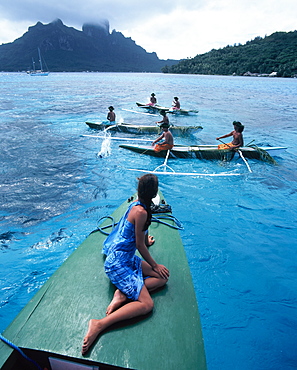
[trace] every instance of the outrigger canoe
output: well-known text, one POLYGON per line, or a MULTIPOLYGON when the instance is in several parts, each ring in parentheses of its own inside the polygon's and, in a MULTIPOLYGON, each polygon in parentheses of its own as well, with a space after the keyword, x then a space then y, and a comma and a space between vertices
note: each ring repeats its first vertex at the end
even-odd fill
POLYGON ((158 111, 158 112, 162 111, 166 111, 166 113, 179 114, 184 114, 197 113, 200 111, 196 110, 191 110, 181 109, 175 110, 171 108, 166 107, 156 104, 153 106, 146 104, 136 102, 136 104, 138 107, 146 109, 152 111, 158 111))
MULTIPOLYGON (((172 218, 164 223, 152 222, 149 232, 155 237, 156 242, 150 249, 152 257, 170 269, 170 276, 167 286, 153 294, 154 306, 153 312, 143 317, 122 322, 110 328, 100 335, 85 356, 81 356, 81 346, 90 319, 103 317, 114 292, 114 288, 105 274, 103 268, 104 258, 101 252, 103 242, 106 237, 100 230, 93 231, 87 238, 70 256, 36 294, 3 333, 2 338, 8 340, 39 366, 38 368, 15 349, 0 340, 0 369, 5 370, 21 370, 34 369, 63 370, 68 369, 85 370, 92 369, 109 370, 113 369, 162 370, 166 369, 175 370, 185 369, 206 370, 206 364, 201 326, 195 293, 187 260, 178 229, 171 228, 167 224, 176 225, 172 218)), ((122 204, 112 215, 116 223, 128 207, 130 199, 122 204)), ((106 219, 100 226, 106 232, 111 232, 110 219, 106 219)), ((169 216, 171 213, 163 213, 162 216, 169 216)))
MULTIPOLYGON (((96 123, 90 122, 85 122, 90 128, 100 130, 106 130, 114 132, 120 132, 132 134, 158 134, 162 131, 160 127, 156 125, 155 126, 151 125, 136 125, 124 123, 118 123, 113 125, 113 124, 101 122, 96 123)), ((198 132, 203 129, 202 126, 171 126, 170 131, 174 134, 172 135, 181 136, 192 135, 198 132)))
MULTIPOLYGON (((217 145, 201 145, 189 146, 175 145, 170 151, 170 158, 195 158, 199 159, 220 160, 231 160, 234 158, 238 158, 239 154, 237 151, 231 150, 219 150, 217 145)), ((250 159, 265 159, 265 153, 267 153, 271 156, 276 156, 282 153, 282 152, 288 148, 282 147, 263 147, 241 147, 240 150, 244 157, 250 159)), ((121 144, 120 147, 126 149, 142 154, 150 155, 157 157, 166 157, 167 151, 155 152, 153 146, 145 145, 121 144)))

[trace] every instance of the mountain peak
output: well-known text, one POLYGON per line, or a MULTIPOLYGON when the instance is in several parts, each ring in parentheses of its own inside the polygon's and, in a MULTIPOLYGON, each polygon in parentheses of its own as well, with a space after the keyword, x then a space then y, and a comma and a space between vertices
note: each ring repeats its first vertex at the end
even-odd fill
POLYGON ((61 19, 58 18, 56 19, 52 22, 51 23, 51 24, 59 26, 63 26, 64 25, 61 19))
MULTIPOLYGON (((12 43, 0 45, 0 71, 7 71, 30 70, 33 58, 36 54, 39 47, 42 57, 51 72, 58 71, 85 71, 118 72, 160 72, 168 61, 159 60, 155 53, 149 53, 130 38, 126 37, 119 32, 109 32, 109 21, 104 19, 100 20, 95 23, 85 23, 81 31, 74 28, 64 25, 59 18, 48 24, 44 24, 37 22, 35 26, 29 27, 28 31, 21 37, 12 43)), ((174 61, 170 63, 172 65, 174 61)))
POLYGON ((83 24, 82 31, 88 35, 89 36, 95 36, 99 34, 109 35, 109 21, 104 19, 101 20, 95 23, 94 22, 90 23, 87 23, 83 24))

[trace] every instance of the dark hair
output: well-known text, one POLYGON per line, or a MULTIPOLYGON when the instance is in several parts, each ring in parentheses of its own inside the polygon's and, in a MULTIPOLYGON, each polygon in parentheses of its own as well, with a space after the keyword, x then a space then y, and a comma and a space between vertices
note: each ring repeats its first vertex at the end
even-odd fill
POLYGON ((151 206, 152 199, 157 195, 158 189, 158 179, 156 175, 152 174, 147 174, 145 175, 144 175, 138 179, 138 199, 142 202, 143 202, 146 207, 147 214, 147 218, 143 231, 147 230, 151 222, 151 216, 152 218, 151 210, 150 206, 151 206))
POLYGON ((244 128, 244 125, 240 124, 242 123, 238 121, 233 121, 233 124, 236 129, 236 131, 241 132, 239 133, 243 132, 244 128))
POLYGON ((237 121, 233 121, 233 125, 238 127, 242 126, 241 122, 237 121))

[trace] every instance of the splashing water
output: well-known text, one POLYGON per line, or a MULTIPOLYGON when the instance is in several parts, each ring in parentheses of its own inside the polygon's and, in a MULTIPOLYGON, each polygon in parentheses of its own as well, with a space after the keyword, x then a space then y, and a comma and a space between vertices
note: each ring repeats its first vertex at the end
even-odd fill
POLYGON ((108 130, 108 128, 104 130, 104 138, 101 145, 101 149, 97 154, 98 157, 103 158, 107 157, 111 155, 111 136, 110 132, 106 131, 108 130))
MULTIPOLYGON (((111 134, 107 131, 112 127, 114 127, 114 125, 113 125, 104 129, 104 138, 101 147, 101 149, 97 154, 98 157, 103 158, 107 157, 111 155, 111 134)), ((124 123, 124 119, 120 116, 118 122, 119 124, 124 123)))

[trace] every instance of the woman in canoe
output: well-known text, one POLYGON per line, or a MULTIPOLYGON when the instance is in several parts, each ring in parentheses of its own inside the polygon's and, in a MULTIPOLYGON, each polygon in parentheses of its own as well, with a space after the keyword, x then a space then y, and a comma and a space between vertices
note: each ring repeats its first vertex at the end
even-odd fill
POLYGON ((235 149, 243 146, 244 144, 243 137, 242 133, 244 129, 244 125, 241 124, 241 122, 235 121, 233 122, 234 130, 228 134, 221 136, 216 138, 216 140, 220 140, 220 139, 228 137, 233 136, 233 141, 227 144, 222 144, 218 145, 218 149, 235 149))
POLYGON ((148 249, 154 242, 153 237, 148 235, 147 231, 151 221, 151 214, 150 207, 152 199, 157 195, 158 189, 158 178, 152 174, 148 174, 141 177, 138 184, 138 198, 135 202, 131 203, 125 214, 116 227, 107 238, 104 243, 103 252, 106 256, 104 267, 106 273, 111 281, 117 287, 112 300, 107 308, 105 317, 101 319, 90 319, 88 330, 83 342, 82 351, 82 355, 86 354, 93 342, 100 333, 111 325, 123 320, 129 319, 149 313, 153 308, 153 301, 149 293, 165 285, 169 277, 169 271, 165 266, 157 263, 152 257, 148 249), (135 255, 136 250, 139 251, 144 260, 135 255))
POLYGON ((172 110, 180 110, 180 104, 179 99, 178 97, 174 97, 174 99, 172 103, 172 110))

